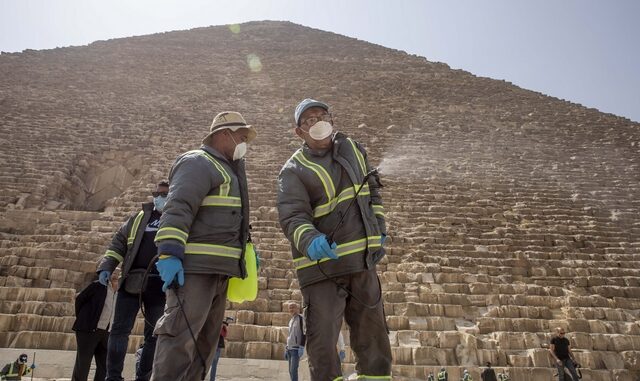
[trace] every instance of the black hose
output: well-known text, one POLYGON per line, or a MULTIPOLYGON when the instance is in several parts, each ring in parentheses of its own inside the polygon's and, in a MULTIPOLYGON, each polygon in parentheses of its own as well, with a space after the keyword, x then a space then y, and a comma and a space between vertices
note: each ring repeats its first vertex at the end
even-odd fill
MULTIPOLYGON (((353 198, 348 205, 342 214, 340 219, 331 232, 327 239, 329 245, 334 244, 333 237, 342 224, 347 213, 357 200, 358 195, 370 177, 378 175, 378 169, 376 168, 367 173, 363 179, 353 198)), ((376 273, 376 278, 378 282, 379 290, 379 296, 374 304, 368 304, 357 297, 349 290, 345 287, 337 282, 334 278, 328 276, 323 270, 321 266, 321 261, 319 258, 316 262, 317 267, 321 273, 327 280, 331 280, 335 285, 347 293, 352 298, 368 309, 375 309, 381 301, 382 295, 381 283, 376 273)))
MULTIPOLYGON (((170 290, 171 288, 174 292, 189 332, 194 344, 195 349, 198 356, 201 362, 203 367, 202 380, 205 380, 208 369, 206 362, 199 349, 197 343, 197 339, 196 339, 186 314, 181 300, 178 294, 178 290, 180 286, 178 285, 177 281, 174 280, 169 287, 170 290)), ((159 254, 156 254, 151 260, 145 271, 143 278, 142 285, 146 284, 149 274, 152 268, 156 263, 159 257, 159 254)), ((144 310, 142 299, 142 291, 139 294, 139 303, 142 315, 146 324, 152 325, 147 318, 146 314, 144 310)))

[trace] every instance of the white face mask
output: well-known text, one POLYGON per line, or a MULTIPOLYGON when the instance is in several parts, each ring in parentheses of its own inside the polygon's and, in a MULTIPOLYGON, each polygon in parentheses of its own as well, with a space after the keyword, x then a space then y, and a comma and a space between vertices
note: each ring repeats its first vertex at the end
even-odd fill
POLYGON ((313 125, 309 130, 309 135, 315 140, 319 141, 324 139, 330 136, 333 132, 333 128, 332 124, 326 121, 319 121, 313 125))
POLYGON ((247 151, 247 144, 248 143, 244 142, 237 144, 232 134, 229 135, 236 146, 235 146, 232 159, 235 161, 240 159, 244 157, 247 151))
POLYGON ((247 151, 247 142, 243 142, 239 144, 236 144, 233 155, 233 161, 238 160, 244 157, 247 151))

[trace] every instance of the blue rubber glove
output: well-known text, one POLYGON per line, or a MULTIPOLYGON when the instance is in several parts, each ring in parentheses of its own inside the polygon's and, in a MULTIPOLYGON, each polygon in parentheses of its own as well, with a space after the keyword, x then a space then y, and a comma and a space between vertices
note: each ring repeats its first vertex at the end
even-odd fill
POLYGON ((111 276, 111 272, 106 270, 103 270, 99 272, 99 283, 105 286, 108 286, 108 283, 111 276))
POLYGON ((299 347, 298 350, 298 354, 299 358, 302 358, 304 353, 304 347, 299 347))
POLYGON ((164 293, 171 285, 177 276, 178 285, 183 287, 184 283, 184 272, 181 259, 172 256, 168 256, 158 260, 156 264, 159 274, 163 282, 162 289, 164 293))
POLYGON ((312 241, 307 249, 307 253, 310 259, 314 260, 318 260, 324 258, 338 259, 338 257, 334 250, 336 249, 337 245, 335 242, 329 245, 326 235, 320 235, 312 240, 312 241))
POLYGON ((341 350, 339 353, 340 362, 344 362, 345 358, 346 358, 346 354, 344 350, 341 350))
POLYGON ((37 365, 33 364, 30 366, 30 370, 31 368, 32 370, 36 368, 36 366, 37 365))
POLYGON ((384 245, 385 241, 386 241, 387 235, 383 233, 381 233, 381 246, 384 245))

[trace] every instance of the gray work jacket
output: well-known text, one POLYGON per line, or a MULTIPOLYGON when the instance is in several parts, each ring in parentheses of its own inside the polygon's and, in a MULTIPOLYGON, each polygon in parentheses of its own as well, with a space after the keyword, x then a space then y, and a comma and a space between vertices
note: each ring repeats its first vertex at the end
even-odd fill
POLYGON ((312 240, 324 233, 327 237, 335 230, 333 239, 337 244, 338 260, 321 260, 320 265, 326 274, 333 277, 362 271, 372 268, 381 260, 385 253, 381 243, 381 235, 386 233, 382 202, 379 193, 379 182, 373 175, 365 185, 350 210, 346 209, 370 168, 364 147, 340 133, 335 133, 332 149, 322 151, 314 151, 305 145, 300 149, 285 163, 278 177, 278 190, 277 205, 281 228, 291 243, 293 260, 301 287, 326 279, 318 268, 317 262, 310 259, 307 255, 307 250, 312 240), (345 214, 342 224, 335 228, 343 214, 345 214))
POLYGON ((223 155, 211 147, 204 145, 200 149, 187 152, 178 157, 171 168, 169 177, 170 190, 155 239, 160 254, 172 255, 181 259, 186 273, 220 274, 236 277, 245 277, 244 257, 245 245, 249 237, 249 204, 244 159, 229 162, 223 155))

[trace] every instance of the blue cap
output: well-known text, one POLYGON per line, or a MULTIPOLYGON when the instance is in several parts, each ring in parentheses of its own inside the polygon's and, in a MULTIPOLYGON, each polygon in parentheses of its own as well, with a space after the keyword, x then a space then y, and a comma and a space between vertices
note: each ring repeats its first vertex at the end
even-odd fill
POLYGON ((306 98, 297 105, 294 114, 295 121, 297 126, 300 126, 299 120, 302 114, 308 109, 312 107, 319 107, 324 109, 328 111, 330 106, 322 102, 308 98, 306 98))

